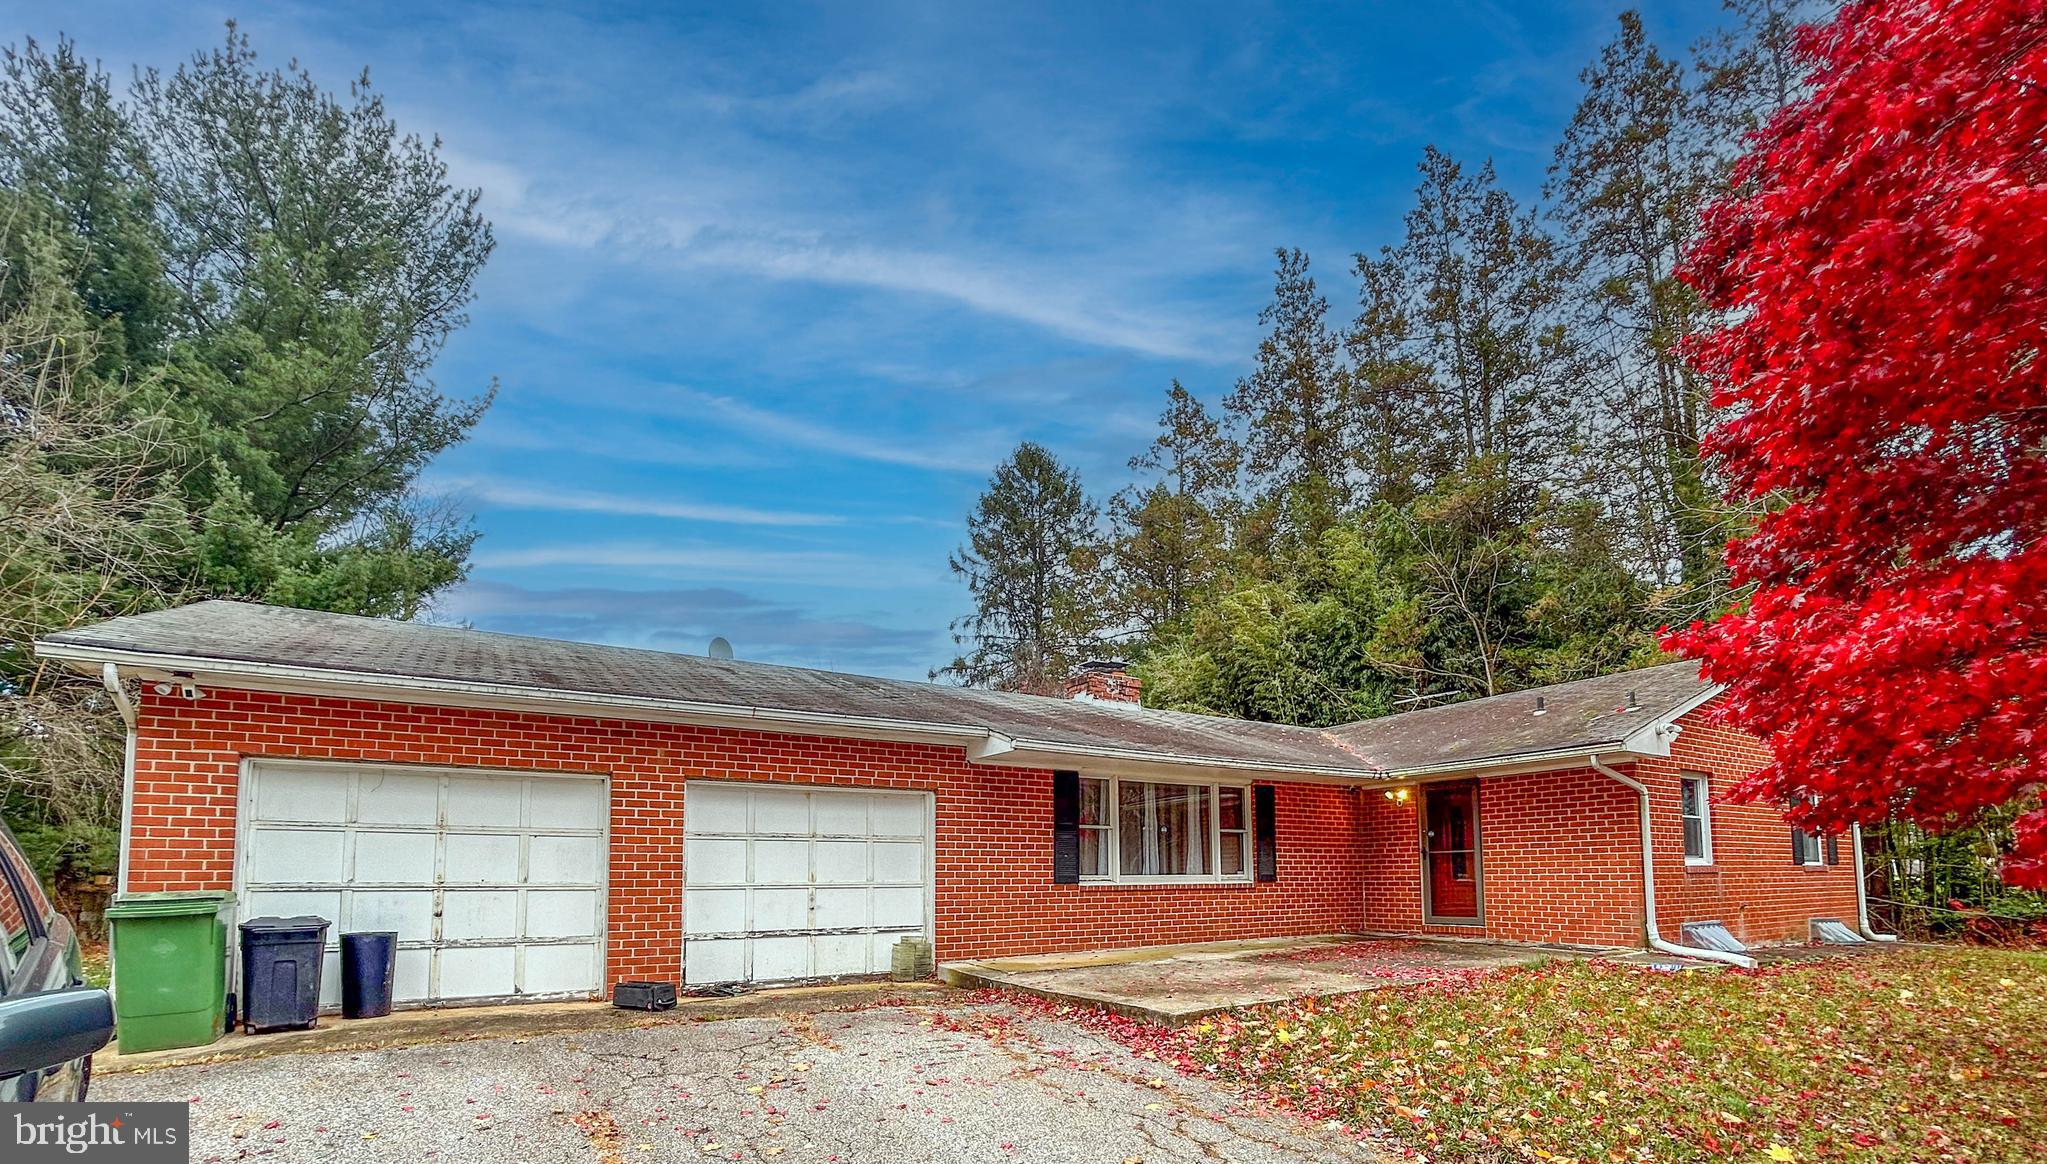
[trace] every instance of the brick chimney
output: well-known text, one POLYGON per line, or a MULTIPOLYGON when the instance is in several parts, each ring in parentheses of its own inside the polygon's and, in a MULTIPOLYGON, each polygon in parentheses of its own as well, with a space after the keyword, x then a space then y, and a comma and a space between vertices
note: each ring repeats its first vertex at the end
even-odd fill
POLYGON ((1142 680, 1127 674, 1127 664, 1119 660, 1090 660, 1080 665, 1064 682, 1064 696, 1069 699, 1090 699, 1104 702, 1141 704, 1142 680))

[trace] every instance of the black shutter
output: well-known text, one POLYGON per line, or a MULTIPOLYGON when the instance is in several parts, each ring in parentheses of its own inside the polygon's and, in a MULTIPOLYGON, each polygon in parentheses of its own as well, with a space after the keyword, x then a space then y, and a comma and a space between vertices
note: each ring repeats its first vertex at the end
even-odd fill
POLYGON ((1804 831, 1794 827, 1791 831, 1792 865, 1803 865, 1805 852, 1804 831))
POLYGON ((1840 856, 1838 844, 1838 836, 1834 834, 1828 834, 1824 839, 1824 855, 1825 863, 1830 866, 1838 866, 1840 862, 1840 856))
POLYGON ((1055 884, 1077 884, 1080 879, 1080 777, 1076 771, 1055 771, 1053 775, 1053 880, 1055 884))
POLYGON ((1270 785, 1254 786, 1255 879, 1260 882, 1273 882, 1277 881, 1275 798, 1275 787, 1270 785))

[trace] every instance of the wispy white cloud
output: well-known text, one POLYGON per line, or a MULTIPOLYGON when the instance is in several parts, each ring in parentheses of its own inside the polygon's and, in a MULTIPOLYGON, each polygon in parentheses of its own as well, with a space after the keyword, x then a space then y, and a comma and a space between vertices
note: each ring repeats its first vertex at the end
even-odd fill
POLYGON ((649 517, 755 526, 825 526, 845 524, 846 518, 839 515, 783 511, 652 496, 618 494, 543 483, 519 483, 483 477, 435 478, 429 486, 480 503, 507 508, 649 517))
POLYGON ((644 399, 643 406, 664 412, 684 411, 700 419, 707 415, 718 423, 756 440, 805 448, 870 461, 922 469, 977 473, 986 472, 994 460, 988 442, 973 442, 971 447, 929 447, 933 442, 924 437, 875 434, 757 407, 733 398, 672 385, 665 390, 666 399, 644 399))
POLYGON ((595 543, 553 543, 498 550, 484 543, 472 557, 473 566, 487 570, 549 569, 556 570, 632 571, 637 575, 711 580, 797 583, 830 588, 887 588, 927 585, 937 580, 937 572, 899 561, 834 550, 788 550, 749 548, 713 543, 628 541, 595 543))
POLYGON ((437 621, 466 623, 487 630, 701 654, 713 635, 726 637, 744 659, 921 678, 946 648, 944 632, 932 627, 902 628, 885 625, 866 617, 823 614, 803 604, 776 601, 730 588, 638 589, 586 586, 532 588, 493 581, 469 581, 437 598, 433 615, 437 621))
POLYGON ((1219 355, 1201 340, 1212 332, 1200 321, 1167 312, 1134 311, 1104 300, 1099 288, 1047 280, 1023 266, 974 261, 959 255, 860 245, 838 245, 821 239, 757 234, 745 237, 711 237, 697 233, 677 252, 684 261, 739 270, 768 277, 874 288, 946 299, 987 314, 1027 323, 1074 340, 1156 357, 1210 360, 1219 355))

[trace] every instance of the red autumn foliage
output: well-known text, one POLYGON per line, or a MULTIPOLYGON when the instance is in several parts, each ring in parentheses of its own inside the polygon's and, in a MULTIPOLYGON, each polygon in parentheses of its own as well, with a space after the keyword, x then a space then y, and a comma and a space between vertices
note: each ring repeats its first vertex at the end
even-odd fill
POLYGON ((2047 888, 2047 810, 2038 805, 2047 720, 2047 233, 2047 0, 1860 0, 1803 37, 1814 88, 1752 138, 1730 194, 1711 208, 1684 277, 1731 322, 1689 344, 1688 354, 1730 413, 1705 442, 1737 497, 1771 509, 1727 554, 1736 582, 1756 587, 1747 608, 1668 637, 1728 688, 1725 715, 1771 741, 1776 761, 1734 790, 1734 796, 1791 803, 1791 821, 1829 832, 1896 813, 1939 829, 1996 804, 2029 803, 2003 874, 2011 883, 2047 888))

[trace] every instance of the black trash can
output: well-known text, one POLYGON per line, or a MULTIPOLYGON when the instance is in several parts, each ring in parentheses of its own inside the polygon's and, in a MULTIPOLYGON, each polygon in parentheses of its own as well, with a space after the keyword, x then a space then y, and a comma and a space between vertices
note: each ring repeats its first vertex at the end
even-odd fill
POLYGON ((242 1025, 246 1033, 312 1027, 317 1023, 325 935, 331 923, 317 916, 256 918, 240 924, 242 984, 242 1025))
POLYGON ((362 932, 342 935, 340 939, 342 984, 342 1016, 349 1019, 384 1016, 391 1012, 398 936, 396 932, 362 932))

